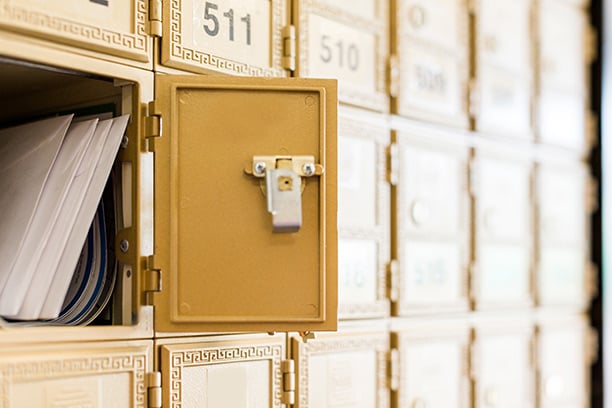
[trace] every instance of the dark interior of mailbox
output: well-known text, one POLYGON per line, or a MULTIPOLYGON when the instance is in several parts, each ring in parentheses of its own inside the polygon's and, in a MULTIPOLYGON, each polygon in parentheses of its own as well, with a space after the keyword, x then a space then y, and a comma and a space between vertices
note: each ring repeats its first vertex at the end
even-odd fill
MULTIPOLYGON (((82 116, 90 117, 101 114, 117 116, 122 113, 122 86, 117 86, 113 78, 99 76, 0 57, 0 129, 54 116, 74 113, 75 117, 82 116)), ((106 215, 105 220, 109 234, 106 247, 108 254, 105 273, 119 275, 114 255, 115 238, 114 232, 121 213, 118 209, 121 205, 121 183, 117 181, 119 177, 120 166, 115 159, 113 170, 108 180, 100 206, 104 206, 106 215)), ((124 316, 133 316, 131 286, 129 295, 121 292, 128 289, 122 287, 121 277, 116 277, 107 302, 104 306, 99 302, 96 306, 100 311, 98 316, 90 320, 87 324, 103 325, 116 324, 132 324, 132 319, 124 316)), ((56 324, 51 321, 43 324, 56 324)))

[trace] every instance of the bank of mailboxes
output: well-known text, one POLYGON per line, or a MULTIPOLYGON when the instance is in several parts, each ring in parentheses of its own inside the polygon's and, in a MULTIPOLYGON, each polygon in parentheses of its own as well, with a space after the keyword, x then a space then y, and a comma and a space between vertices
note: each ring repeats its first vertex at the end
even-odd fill
POLYGON ((594 269, 588 265, 588 218, 592 185, 582 165, 533 156, 533 142, 564 147, 559 153, 587 151, 589 115, 585 114, 587 43, 567 33, 582 31, 590 39, 580 4, 568 1, 514 2, 447 0, 439 2, 412 0, 351 2, 351 7, 327 0, 215 1, 80 1, 58 9, 31 0, 3 3, 0 11, 2 82, 11 102, 0 113, 2 123, 96 106, 132 116, 115 168, 118 187, 116 253, 119 265, 117 286, 108 328, 6 327, 0 334, 0 394, 11 408, 79 403, 84 406, 278 407, 283 406, 419 407, 520 406, 580 404, 585 394, 588 332, 582 319, 570 319, 577 336, 544 318, 534 325, 530 316, 514 324, 472 321, 480 313, 513 313, 537 305, 555 313, 556 308, 584 311, 592 294, 594 269), (310 331, 335 331, 338 318, 345 321, 339 333, 318 334, 312 342, 310 331), (556 361, 558 353, 571 353, 571 368, 556 361), (288 77, 338 77, 338 89, 331 80, 288 77), (573 28, 559 32, 556 19, 573 28), (569 44, 567 51, 558 49, 559 37, 569 44), (440 313, 453 314, 454 319, 439 319, 440 313), (531 36, 540 38, 537 50, 531 36), (225 334, 248 331, 261 334, 225 334))

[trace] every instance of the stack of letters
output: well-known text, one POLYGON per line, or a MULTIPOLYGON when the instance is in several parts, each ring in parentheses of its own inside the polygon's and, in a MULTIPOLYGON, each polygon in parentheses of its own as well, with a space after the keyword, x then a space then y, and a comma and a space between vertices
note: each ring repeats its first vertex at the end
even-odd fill
POLYGON ((21 320, 55 319, 62 323, 85 323, 93 307, 107 301, 110 291, 105 283, 111 280, 104 272, 107 268, 104 211, 100 201, 128 122, 128 115, 104 120, 97 118, 84 120, 68 115, 38 121, 0 130, 0 315, 6 318, 21 320))

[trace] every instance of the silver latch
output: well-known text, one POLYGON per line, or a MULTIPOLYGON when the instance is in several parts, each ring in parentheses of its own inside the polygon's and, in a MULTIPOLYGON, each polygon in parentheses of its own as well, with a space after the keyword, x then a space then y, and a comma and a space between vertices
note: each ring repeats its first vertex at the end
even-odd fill
POLYGON ((272 215, 273 231, 281 233, 297 232, 302 224, 302 214, 301 195, 305 185, 302 178, 323 175, 324 169, 320 164, 315 163, 314 156, 254 156, 251 166, 244 169, 245 173, 261 179, 261 186, 267 200, 267 209, 272 215))

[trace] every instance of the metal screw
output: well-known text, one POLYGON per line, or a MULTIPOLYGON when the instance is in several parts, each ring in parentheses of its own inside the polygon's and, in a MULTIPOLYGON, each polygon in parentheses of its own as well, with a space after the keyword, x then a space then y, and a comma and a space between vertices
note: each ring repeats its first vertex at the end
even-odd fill
POLYGON ((264 162, 256 162, 254 166, 254 171, 256 175, 262 175, 265 173, 266 167, 266 163, 264 162))
POLYGON ((120 243, 120 248, 121 252, 126 253, 128 251, 129 247, 129 242, 126 240, 122 240, 120 243))
POLYGON ((305 163, 302 168, 303 171, 306 176, 312 176, 315 172, 315 165, 312 163, 305 163))

